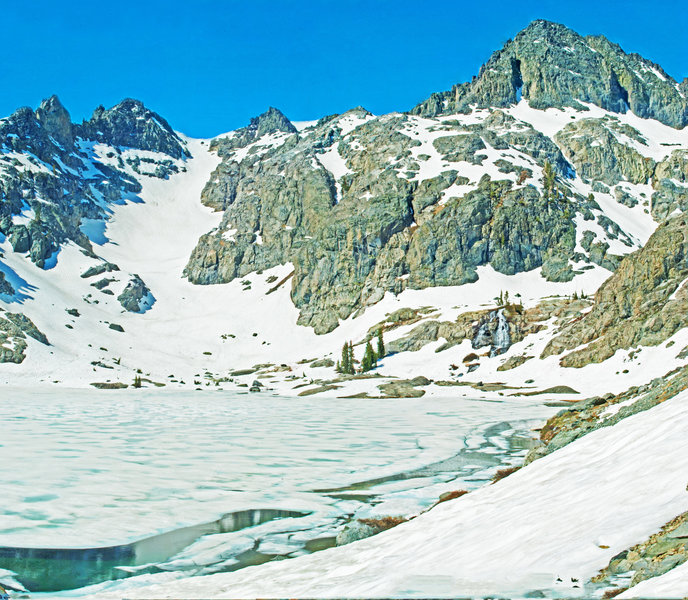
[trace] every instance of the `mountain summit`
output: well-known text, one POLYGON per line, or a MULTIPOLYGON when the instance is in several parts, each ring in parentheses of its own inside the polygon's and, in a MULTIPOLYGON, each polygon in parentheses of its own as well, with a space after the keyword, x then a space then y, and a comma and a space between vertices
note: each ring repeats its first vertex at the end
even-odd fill
POLYGON ((115 106, 107 110, 101 105, 94 112, 90 120, 82 124, 79 128, 79 135, 85 139, 95 140, 115 146, 128 147, 164 153, 176 159, 188 157, 188 151, 165 119, 158 114, 145 107, 141 101, 135 99, 127 98, 115 106))
POLYGON ((528 100, 531 107, 540 109, 570 107, 581 108, 581 102, 594 104, 606 110, 619 113, 630 111, 643 118, 652 118, 676 128, 681 128, 688 124, 688 100, 682 87, 657 65, 635 53, 629 54, 603 36, 582 36, 563 25, 543 20, 536 20, 510 40, 482 66, 477 77, 470 82, 455 85, 451 91, 435 94, 412 110, 413 114, 429 116, 467 111, 471 108, 504 107, 517 102, 522 98, 528 100))

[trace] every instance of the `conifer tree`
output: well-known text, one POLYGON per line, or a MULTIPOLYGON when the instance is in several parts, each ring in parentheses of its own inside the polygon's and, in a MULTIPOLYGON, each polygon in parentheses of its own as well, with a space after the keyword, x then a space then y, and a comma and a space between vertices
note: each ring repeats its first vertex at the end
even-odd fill
POLYGON ((376 364, 376 357, 371 344, 369 340, 366 345, 365 351, 361 363, 361 370, 364 372, 370 371, 376 364))
POLYGON ((382 328, 379 328, 377 334, 377 352, 376 352, 378 360, 384 358, 385 354, 385 349, 383 337, 383 332, 382 328))
POLYGON ((354 374, 355 372, 355 366, 353 346, 352 342, 350 341, 348 345, 348 369, 349 369, 348 373, 350 374, 354 374))
POLYGON ((350 369, 351 365, 349 357, 349 345, 345 342, 342 348, 342 356, 341 361, 342 362, 338 363, 339 367, 339 372, 346 374, 350 374, 350 369))

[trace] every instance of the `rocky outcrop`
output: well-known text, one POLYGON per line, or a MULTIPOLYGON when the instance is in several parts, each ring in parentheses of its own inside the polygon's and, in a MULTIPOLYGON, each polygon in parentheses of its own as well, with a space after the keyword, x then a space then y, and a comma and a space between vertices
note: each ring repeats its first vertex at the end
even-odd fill
POLYGON ((235 131, 229 136, 215 139, 211 143, 211 150, 217 150, 220 156, 226 156, 234 150, 238 148, 243 148, 251 144, 266 135, 280 133, 294 134, 298 132, 294 126, 281 111, 273 107, 269 107, 267 111, 258 116, 251 119, 249 125, 235 131))
MULTIPOLYGON (((39 220, 33 219, 28 226, 22 225, 10 225, 6 230, 12 248, 15 252, 22 253, 28 252, 30 258, 38 267, 43 268, 47 259, 57 248, 57 243, 54 233, 39 220)), ((2 229, 2 225, 0 225, 0 232, 2 229)))
POLYGON ((88 278, 103 274, 103 273, 119 271, 118 265, 106 261, 93 266, 88 268, 85 272, 81 274, 81 278, 88 278))
POLYGON ((425 396, 425 390, 417 388, 429 385, 432 382, 424 376, 419 376, 412 379, 399 380, 391 381, 387 383, 379 385, 378 387, 382 394, 382 397, 389 398, 415 398, 425 396))
POLYGON ((26 337, 28 336, 45 345, 49 345, 47 338, 35 325, 29 318, 22 314, 5 312, 0 309, 0 363, 4 363, 9 362, 18 364, 24 361, 27 344, 26 337))
POLYGON ((605 569, 591 580, 596 583, 603 583, 609 586, 617 582, 619 578, 630 578, 631 587, 636 585, 642 581, 659 576, 688 561, 688 511, 678 516, 663 526, 661 530, 642 542, 614 556, 605 569))
POLYGON ((434 140, 433 144, 435 148, 443 157, 447 161, 465 161, 470 163, 480 165, 483 161, 486 155, 478 152, 487 148, 479 134, 471 133, 457 135, 440 137, 434 140))
POLYGON ((567 159, 573 163, 579 176, 584 179, 600 181, 612 186, 622 181, 628 181, 635 184, 647 183, 654 173, 654 161, 644 156, 616 137, 622 133, 637 140, 639 135, 637 131, 610 118, 601 119, 581 119, 569 124, 556 134, 554 138, 563 151, 567 159))
POLYGON ((66 149, 71 148, 74 142, 74 134, 70 116, 68 112, 61 103, 58 97, 54 95, 42 102, 36 112, 36 119, 43 127, 47 133, 49 135, 66 149))
POLYGON ((533 359, 533 356, 525 355, 517 355, 509 358, 496 369, 500 372, 511 370, 520 366, 529 360, 533 359))
POLYGON ((688 150, 674 150, 669 157, 657 164, 653 179, 652 212, 653 217, 657 220, 664 220, 677 209, 683 212, 688 212, 688 150))
POLYGON ((558 147, 551 139, 535 129, 531 125, 517 119, 500 110, 492 110, 487 118, 481 123, 468 126, 470 130, 475 131, 493 148, 497 150, 504 150, 515 149, 533 158, 536 163, 542 168, 548 161, 559 174, 565 178, 573 177, 573 169, 558 147))
POLYGON ((76 126, 76 134, 84 139, 98 141, 112 146, 138 149, 164 153, 174 158, 179 159, 190 156, 185 144, 172 129, 164 118, 144 106, 142 102, 129 98, 107 110, 101 105, 95 110, 90 120, 76 126))
MULTIPOLYGON (((558 299, 543 301, 534 307, 526 309, 516 304, 508 304, 495 310, 489 309, 462 313, 453 321, 439 321, 429 318, 418 324, 406 336, 387 342, 386 349, 388 354, 409 351, 418 351, 426 345, 441 339, 447 340, 435 350, 440 353, 459 344, 469 339, 474 349, 489 348, 487 355, 495 356, 504 352, 513 344, 522 340, 527 336, 542 330, 544 322, 554 317, 558 326, 581 317, 581 312, 591 304, 587 299, 558 299)), ((383 332, 393 328, 393 322, 385 321, 373 326, 370 331, 376 331, 381 328, 383 332)), ((474 354, 476 361, 478 356, 474 354)))
POLYGON ((11 296, 16 292, 10 283, 6 278, 4 273, 0 270, 0 295, 6 295, 11 296))
POLYGON ((389 516, 378 518, 367 518, 356 519, 346 524, 344 528, 336 535, 336 545, 340 546, 369 537, 398 525, 409 520, 405 517, 389 516))
POLYGON ((133 275, 125 288, 117 299, 126 311, 136 313, 142 313, 149 309, 154 304, 155 300, 150 290, 138 275, 133 275))
POLYGON ((563 410, 550 418, 540 432, 540 444, 528 453, 526 464, 547 455, 600 428, 612 426, 625 418, 648 410, 688 388, 688 367, 683 367, 639 387, 633 387, 620 394, 612 394, 591 398, 563 410))
POLYGON ((662 224, 642 249, 626 257, 613 275, 597 291, 593 309, 581 319, 564 328, 544 349, 541 358, 573 350, 563 356, 560 362, 564 367, 579 367, 604 361, 618 350, 639 346, 652 346, 660 344, 680 329, 688 326, 688 216, 681 214, 662 224))
POLYGON ((539 19, 520 32, 500 50, 495 52, 472 81, 455 85, 451 91, 435 94, 412 110, 413 114, 428 116, 470 111, 472 107, 506 107, 524 98, 535 108, 566 107, 584 108, 581 102, 588 102, 610 111, 624 113, 629 110, 641 117, 656 119, 673 127, 681 128, 688 124, 688 95, 680 93, 680 86, 657 65, 635 54, 627 54, 617 45, 610 42, 603 36, 591 36, 583 37, 562 25, 539 19))

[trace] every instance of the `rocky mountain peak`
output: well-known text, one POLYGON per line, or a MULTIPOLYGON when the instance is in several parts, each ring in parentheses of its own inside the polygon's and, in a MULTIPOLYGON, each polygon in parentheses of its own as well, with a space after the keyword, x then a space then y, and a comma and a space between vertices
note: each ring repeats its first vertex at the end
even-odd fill
POLYGON ((544 40, 556 45, 561 45, 572 39, 583 39, 579 34, 562 24, 542 19, 538 19, 533 21, 516 35, 515 39, 520 41, 527 40, 544 40))
POLYGON ((128 147, 157 152, 162 152, 174 158, 182 158, 188 155, 188 151, 183 143, 164 118, 149 109, 139 100, 128 98, 108 110, 100 105, 94 112, 90 120, 83 123, 79 128, 79 135, 85 139, 96 140, 114 146, 128 147))
POLYGON ((506 107, 525 98, 533 108, 541 109, 566 107, 583 108, 582 102, 594 104, 610 111, 623 113, 629 110, 644 118, 652 118, 674 127, 681 128, 688 124, 688 100, 678 84, 658 66, 638 55, 625 53, 621 47, 602 36, 582 36, 563 25, 543 20, 535 20, 491 56, 471 82, 455 85, 451 91, 433 95, 427 100, 413 109, 412 113, 430 116, 455 112, 468 112, 471 108, 506 107))
POLYGON ((211 149, 218 151, 221 156, 231 152, 238 148, 246 147, 266 135, 280 133, 292 134, 297 133, 297 129, 281 111, 274 107, 269 107, 267 111, 255 117, 251 118, 248 125, 233 132, 229 137, 221 138, 216 138, 211 144, 211 149))
POLYGON ((35 113, 36 118, 48 134, 65 148, 72 147, 74 139, 72 122, 69 113, 62 104, 57 96, 54 95, 49 98, 42 101, 35 113))
POLYGON ((267 111, 256 117, 251 118, 250 123, 247 128, 254 134, 254 138, 256 139, 266 134, 281 132, 292 133, 296 133, 296 129, 286 116, 278 109, 270 106, 267 111))

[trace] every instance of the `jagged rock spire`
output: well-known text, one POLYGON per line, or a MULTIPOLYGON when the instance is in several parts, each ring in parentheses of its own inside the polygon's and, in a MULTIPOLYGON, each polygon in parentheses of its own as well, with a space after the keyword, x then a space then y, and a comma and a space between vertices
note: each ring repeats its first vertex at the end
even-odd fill
POLYGON ((279 132, 296 133, 296 129, 286 116, 278 109, 270 106, 267 111, 256 117, 251 118, 250 123, 247 128, 253 131, 256 139, 266 134, 279 132))
POLYGON ((43 101, 35 112, 36 118, 50 136, 56 141, 66 148, 71 147, 74 141, 73 128, 70 115, 62 104, 57 96, 55 95, 43 101))
POLYGON ((82 138, 101 141, 110 145, 136 148, 151 151, 162 152, 177 159, 188 155, 188 151, 181 140, 163 117, 147 108, 141 101, 135 99, 127 98, 115 106, 107 110, 101 105, 94 112, 90 120, 77 127, 82 138))

